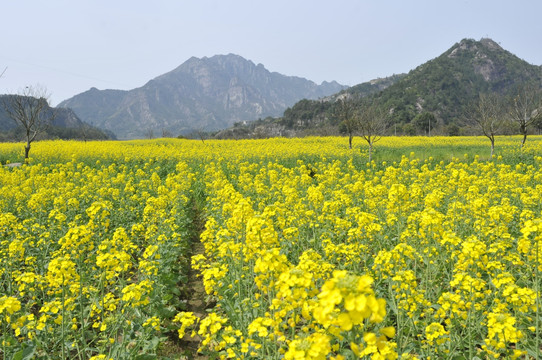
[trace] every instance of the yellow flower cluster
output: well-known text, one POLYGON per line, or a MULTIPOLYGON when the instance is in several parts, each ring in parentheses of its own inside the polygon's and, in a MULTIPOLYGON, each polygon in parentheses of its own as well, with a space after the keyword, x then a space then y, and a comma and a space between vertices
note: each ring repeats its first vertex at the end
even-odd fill
MULTIPOLYGON (((501 158, 493 162, 452 158, 448 161, 420 160, 412 154, 387 163, 359 164, 353 154, 328 153, 313 158, 301 149, 290 147, 292 154, 249 159, 231 154, 225 163, 209 162, 204 169, 207 198, 207 227, 201 237, 206 253, 196 258, 205 278, 210 273, 215 281, 206 283, 207 293, 218 301, 216 308, 233 328, 242 333, 222 350, 225 356, 264 358, 284 354, 284 358, 307 359, 355 357, 364 358, 437 358, 455 356, 450 352, 467 350, 472 356, 489 357, 515 356, 534 350, 535 332, 528 330, 536 316, 540 257, 537 222, 542 216, 540 185, 542 158, 533 154, 529 166, 517 161, 512 165, 501 158), (493 313, 513 314, 514 324, 508 333, 498 328, 489 315, 493 313)), ((518 153, 509 152, 510 159, 518 158, 518 153)), ((322 145, 312 138, 305 142, 322 145)))
MULTIPOLYGON (((189 244, 185 236, 188 218, 185 214, 189 208, 188 200, 193 180, 186 163, 174 161, 166 172, 162 170, 163 164, 150 157, 131 163, 117 162, 107 158, 97 159, 74 154, 72 160, 57 162, 50 153, 43 161, 11 169, 0 167, 0 327, 0 358, 20 357, 22 349, 53 358, 131 359, 140 352, 156 352, 162 334, 177 308, 182 308, 182 301, 177 295, 188 270, 189 244)), ((41 143, 48 151, 65 143, 41 143)))
MULTIPOLYGON (((131 359, 146 352, 155 354, 165 330, 178 330, 179 337, 196 336, 201 339, 200 350, 220 359, 377 359, 498 358, 530 356, 540 350, 542 259, 542 163, 540 137, 533 137, 520 153, 516 138, 498 138, 500 156, 493 160, 475 155, 487 145, 481 138, 383 138, 374 155, 378 161, 367 162, 365 151, 350 150, 342 138, 318 138, 196 142, 173 139, 121 142, 39 142, 33 147, 32 158, 20 168, 0 168, 0 336, 5 359, 29 346, 50 357, 62 357, 131 359), (201 316, 187 310, 177 285, 187 275, 190 247, 185 236, 196 202, 201 205, 206 224, 200 237, 205 252, 192 257, 192 268, 200 271, 206 292, 214 307, 201 316)), ((20 144, 0 144, 0 155, 10 159, 20 144)))

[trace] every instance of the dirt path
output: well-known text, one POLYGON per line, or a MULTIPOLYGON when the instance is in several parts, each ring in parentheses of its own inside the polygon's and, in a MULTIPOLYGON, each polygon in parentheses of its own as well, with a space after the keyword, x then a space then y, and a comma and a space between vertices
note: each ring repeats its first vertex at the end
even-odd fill
MULTIPOLYGON (((186 311, 195 313, 193 314, 200 318, 205 316, 207 305, 206 300, 206 294, 200 272, 191 267, 188 274, 187 294, 188 298, 186 311)), ((192 221, 193 227, 191 243, 192 247, 192 256, 204 253, 204 247, 200 240, 200 233, 204 230, 205 224, 202 211, 194 201, 192 208, 192 221)), ((197 352, 201 339, 197 336, 192 338, 188 332, 181 340, 182 345, 185 350, 185 358, 181 357, 182 360, 206 360, 209 358, 197 352)))
MULTIPOLYGON (((189 298, 187 302, 187 311, 192 312, 198 317, 201 318, 206 314, 206 304, 205 299, 206 295, 202 280, 198 273, 200 272, 191 268, 189 272, 188 283, 188 290, 189 298)), ((201 340, 199 336, 191 337, 189 332, 181 339, 181 341, 186 354, 184 359, 189 360, 207 360, 208 357, 200 354, 197 352, 201 340)), ((193 243, 192 248, 192 254, 195 255, 204 253, 204 248, 198 238, 198 241, 193 243)))
MULTIPOLYGON (((168 334, 169 339, 163 343, 159 356, 170 359, 183 360, 207 360, 210 358, 197 352, 201 341, 200 336, 190 337, 192 331, 188 330, 186 335, 179 340, 177 331, 173 331, 168 334)), ((207 298, 200 272, 190 267, 188 273, 188 279, 181 287, 182 299, 186 299, 186 307, 182 311, 191 312, 200 318, 205 317, 207 307, 206 298, 207 298)), ((198 205, 194 198, 192 200, 189 209, 189 216, 191 216, 191 223, 188 230, 190 245, 191 256, 204 253, 204 247, 200 240, 200 235, 205 227, 205 222, 202 209, 198 205)))

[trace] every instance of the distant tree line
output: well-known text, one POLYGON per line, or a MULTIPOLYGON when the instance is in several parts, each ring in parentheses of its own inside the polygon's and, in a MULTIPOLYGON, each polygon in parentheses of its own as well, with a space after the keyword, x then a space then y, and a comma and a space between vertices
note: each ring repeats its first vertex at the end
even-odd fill
POLYGON ((536 134, 542 132, 542 89, 533 83, 522 83, 506 94, 501 94, 495 91, 488 91, 475 95, 463 105, 454 122, 446 124, 431 111, 419 111, 406 123, 396 121, 404 115, 404 108, 395 108, 383 92, 369 96, 362 96, 356 93, 344 92, 332 100, 302 100, 286 110, 283 117, 262 119, 246 124, 237 123, 231 128, 208 136, 218 138, 259 138, 275 136, 336 135, 347 135, 348 146, 352 149, 354 137, 358 136, 367 141, 370 159, 375 144, 381 136, 405 135, 409 136, 420 135, 428 136, 439 135, 457 136, 462 135, 484 135, 490 140, 492 157, 497 135, 507 135, 518 134, 522 135, 521 146, 523 147, 529 134, 536 134), (275 127, 282 127, 282 133, 272 132, 275 127))
MULTIPOLYGON (((522 135, 520 146, 524 146, 529 134, 542 131, 542 88, 528 83, 517 86, 511 95, 502 95, 497 92, 490 92, 482 93, 475 97, 466 105, 460 123, 464 126, 461 128, 455 124, 447 125, 448 135, 459 135, 462 129, 469 129, 474 134, 483 135, 489 139, 491 147, 491 156, 493 158, 496 135, 515 134, 522 135)), ((349 97, 345 96, 334 103, 334 117, 339 123, 339 130, 344 134, 348 135, 349 147, 352 148, 352 139, 354 135, 359 135, 366 140, 369 146, 369 158, 370 160, 373 145, 383 134, 389 134, 392 127, 395 109, 389 107, 389 103, 378 97, 363 98, 349 97)), ((438 133, 439 122, 433 113, 425 111, 415 116, 409 124, 413 132, 406 135, 415 135, 421 132, 428 136, 438 133)))

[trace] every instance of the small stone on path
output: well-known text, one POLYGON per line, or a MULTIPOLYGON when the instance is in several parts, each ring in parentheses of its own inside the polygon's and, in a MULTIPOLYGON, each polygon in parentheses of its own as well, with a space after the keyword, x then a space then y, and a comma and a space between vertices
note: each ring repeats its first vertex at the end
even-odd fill
POLYGON ((3 166, 7 167, 11 167, 9 168, 18 167, 22 166, 22 163, 18 162, 16 163, 10 163, 3 166))

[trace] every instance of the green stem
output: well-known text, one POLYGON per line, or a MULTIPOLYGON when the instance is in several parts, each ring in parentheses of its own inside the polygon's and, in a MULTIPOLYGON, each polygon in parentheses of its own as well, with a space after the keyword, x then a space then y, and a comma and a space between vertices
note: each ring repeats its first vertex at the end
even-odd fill
POLYGON ((539 266, 540 268, 539 245, 539 240, 537 240, 535 244, 536 251, 535 272, 535 279, 536 307, 535 330, 535 336, 536 356, 536 360, 540 360, 540 311, 540 273, 539 266))
POLYGON ((12 296, 12 280, 13 282, 12 275, 13 277, 12 272, 10 264, 12 263, 8 259, 7 263, 7 267, 5 270, 5 274, 7 274, 7 294, 8 296, 12 296))
POLYGON ((390 296, 389 297, 392 304, 394 308, 396 315, 396 321, 397 329, 396 334, 397 352, 401 354, 402 352, 402 341, 401 334, 402 330, 400 311, 398 307, 398 304, 395 298, 391 279, 388 282, 388 287, 390 296))
POLYGON ((471 283, 470 294, 470 298, 471 306, 468 312, 467 317, 468 315, 467 322, 468 331, 469 355, 469 359, 473 359, 473 344, 472 333, 471 328, 472 330, 472 326, 471 322, 473 313, 474 305, 473 292, 472 285, 471 283))
POLYGON ((61 299, 62 303, 62 308, 61 317, 62 315, 61 324, 61 348, 62 360, 66 359, 64 344, 65 344, 65 322, 64 324, 65 318, 65 285, 64 276, 62 273, 62 295, 61 299))
MULTIPOLYGON (((79 286, 79 305, 80 313, 81 341, 81 345, 83 349, 83 351, 87 348, 86 344, 85 333, 84 312, 83 299, 83 295, 82 291, 83 285, 83 277, 81 273, 80 277, 79 286)), ((81 265, 79 269, 82 269, 81 265)), ((83 356, 84 359, 87 356, 83 356)), ((81 358, 81 355, 78 356, 81 358)))
POLYGON ((3 335, 0 339, 2 342, 2 353, 3 359, 7 359, 6 338, 7 330, 1 318, 0 317, 0 321, 2 321, 2 333, 3 335))

